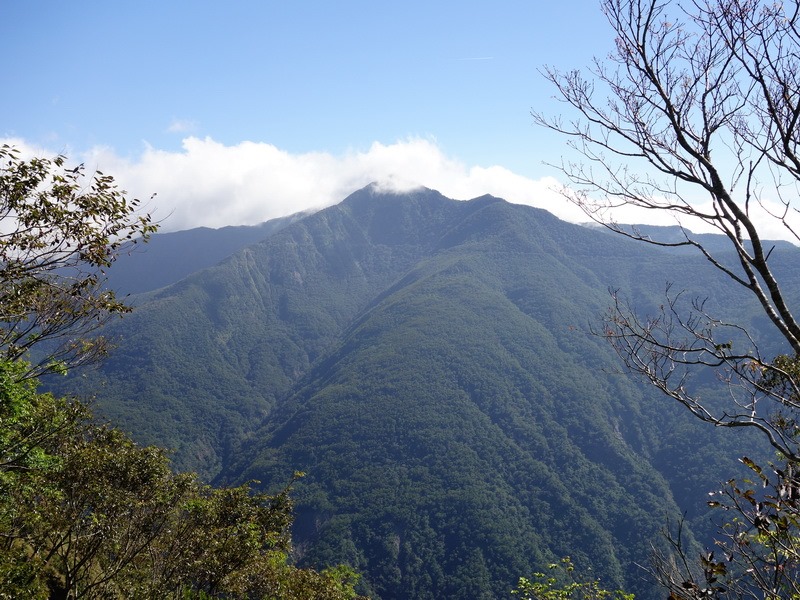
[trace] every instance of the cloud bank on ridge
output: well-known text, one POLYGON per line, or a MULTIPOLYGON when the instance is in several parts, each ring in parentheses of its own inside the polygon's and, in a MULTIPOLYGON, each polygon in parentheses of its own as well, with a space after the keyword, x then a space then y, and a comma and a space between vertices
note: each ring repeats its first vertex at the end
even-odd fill
MULTIPOLYGON (((25 155, 52 156, 60 152, 68 155, 71 164, 85 163, 87 171, 97 169, 113 176, 121 188, 143 200, 158 195, 144 207, 161 225, 161 231, 173 231, 202 226, 251 225, 294 213, 323 208, 339 202, 348 195, 372 182, 378 182, 386 189, 402 191, 422 186, 437 190, 449 198, 464 200, 491 193, 510 202, 544 208, 564 220, 581 223, 588 221, 588 216, 557 193, 562 184, 554 177, 532 179, 515 173, 501 166, 470 166, 448 155, 431 139, 411 138, 390 144, 374 143, 366 151, 351 151, 338 156, 324 152, 290 153, 267 143, 245 141, 234 145, 225 145, 210 138, 186 137, 178 151, 161 150, 148 145, 138 157, 124 157, 107 147, 97 147, 81 152, 35 148, 24 140, 0 138, 0 142, 19 147, 25 155)), ((629 208, 615 212, 618 222, 675 225, 676 219, 660 211, 635 210, 629 208)), ((764 238, 788 239, 787 232, 777 220, 763 212, 752 215, 764 238)), ((685 225, 696 232, 711 231, 707 226, 686 221, 685 225)), ((780 214, 781 206, 772 201, 770 207, 774 214, 780 214)))
MULTIPOLYGON (((337 203, 354 191, 374 181, 394 190, 401 191, 420 186, 432 188, 453 199, 469 199, 489 193, 513 202, 539 206, 569 220, 585 220, 584 216, 556 193, 558 182, 551 177, 533 181, 499 166, 469 166, 446 155, 431 139, 413 138, 386 145, 376 142, 366 151, 352 151, 338 156, 323 152, 292 154, 269 144, 245 141, 234 145, 226 145, 209 138, 186 137, 180 151, 167 151, 148 146, 140 155, 130 159, 120 156, 111 148, 97 147, 78 154, 66 150, 71 162, 84 162, 87 170, 98 169, 113 176, 124 190, 143 200, 157 194, 147 208, 162 225, 163 232, 202 226, 215 227, 256 223, 302 211, 322 208, 337 203)), ((0 140, 19 147, 27 154, 50 156, 59 152, 33 148, 22 140, 0 140)))

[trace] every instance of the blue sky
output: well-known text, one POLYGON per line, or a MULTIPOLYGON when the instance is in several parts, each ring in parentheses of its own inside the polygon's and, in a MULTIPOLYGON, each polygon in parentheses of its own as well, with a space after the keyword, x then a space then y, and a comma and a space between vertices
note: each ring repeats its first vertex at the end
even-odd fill
POLYGON ((465 198, 490 193, 559 211, 557 195, 549 192, 557 173, 541 161, 557 159, 564 150, 563 141, 531 124, 531 107, 556 113, 560 108, 538 70, 544 63, 566 68, 586 66, 594 55, 604 56, 613 41, 596 1, 563 0, 559 3, 522 1, 465 2, 204 2, 73 2, 0 0, 0 53, 4 58, 5 91, 0 96, 0 137, 39 153, 60 152, 114 175, 135 195, 157 194, 157 209, 168 218, 164 228, 255 222, 297 210, 330 204, 373 179, 390 178, 439 188, 448 195, 465 198))

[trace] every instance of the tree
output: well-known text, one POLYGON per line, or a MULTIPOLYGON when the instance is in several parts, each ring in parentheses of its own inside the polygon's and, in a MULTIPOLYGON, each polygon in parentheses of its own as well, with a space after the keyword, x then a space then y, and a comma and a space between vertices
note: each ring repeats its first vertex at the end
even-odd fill
POLYGON ((699 600, 711 598, 741 599, 746 598, 775 600, 800 597, 800 487, 794 462, 763 469, 746 457, 743 461, 751 470, 755 481, 730 481, 720 490, 712 495, 716 498, 708 503, 729 513, 720 529, 715 550, 702 553, 696 565, 689 559, 680 534, 669 536, 672 552, 654 551, 650 572, 670 593, 670 600, 699 600))
POLYGON ((536 572, 532 580, 524 577, 520 578, 517 587, 511 591, 512 596, 517 596, 522 600, 633 600, 634 596, 619 590, 609 590, 603 587, 598 579, 580 577, 576 574, 574 565, 569 557, 564 557, 560 562, 547 565, 548 573, 536 572))
POLYGON ((34 345, 46 345, 45 358, 36 361, 28 376, 90 362, 105 353, 107 346, 102 338, 88 336, 112 316, 127 312, 130 308, 102 286, 105 270, 132 244, 147 240, 157 227, 148 214, 140 214, 140 201, 126 197, 126 192, 117 188, 112 177, 98 171, 87 177, 83 164, 68 169, 66 157, 22 159, 17 149, 4 144, 0 149, 0 304, 0 355, 10 361, 27 355, 34 345))
MULTIPOLYGON (((669 591, 671 600, 700 600, 710 598, 764 598, 775 599, 800 597, 800 464, 794 459, 784 457, 764 469, 746 456, 740 460, 750 469, 751 476, 741 481, 731 479, 718 491, 712 493, 708 505, 724 511, 716 542, 717 550, 703 553, 696 564, 690 560, 679 529, 676 535, 667 534, 673 549, 668 553, 654 548, 650 572, 669 591)), ((763 384, 766 388, 780 390, 788 396, 795 396, 795 391, 786 388, 786 382, 772 372, 763 384)), ((795 376, 800 369, 800 362, 778 357, 781 368, 795 376)))
POLYGON ((770 357, 760 349, 756 332, 711 313, 704 300, 667 287, 667 299, 655 315, 642 316, 616 291, 601 329, 628 368, 689 409, 693 415, 716 426, 762 431, 778 454, 777 464, 764 469, 748 458, 742 459, 755 475, 755 481, 730 481, 710 504, 726 511, 716 554, 707 552, 696 565, 688 560, 680 535, 671 537, 673 554, 656 553, 653 572, 674 599, 722 597, 739 598, 782 598, 800 595, 800 521, 798 477, 800 470, 800 326, 781 281, 779 249, 764 240, 763 223, 777 224, 789 239, 800 243, 796 194, 800 176, 800 4, 750 0, 603 0, 601 6, 615 34, 615 49, 607 61, 596 60, 588 74, 545 68, 544 75, 555 87, 558 97, 578 113, 574 121, 533 113, 537 123, 565 135, 582 159, 558 165, 573 185, 562 192, 592 219, 623 236, 657 246, 694 248, 732 282, 754 297, 784 344, 782 354, 770 357), (669 216, 683 232, 679 240, 662 239, 617 221, 619 210, 633 208, 669 216), (711 403, 693 387, 692 375, 698 368, 714 370, 730 389, 728 404, 711 403), (700 225, 723 234, 730 244, 720 253, 689 230, 700 225))
MULTIPOLYGON (((568 136, 583 162, 564 161, 560 166, 573 185, 563 193, 593 219, 620 234, 652 245, 693 247, 730 280, 750 292, 786 344, 787 356, 800 354, 800 325, 780 284, 774 248, 764 241, 758 224, 767 217, 781 226, 788 237, 800 242, 795 194, 800 178, 800 69, 797 58, 800 47, 800 5, 795 1, 786 5, 759 0, 603 0, 602 7, 616 37, 616 48, 607 61, 596 60, 590 73, 544 71, 563 101, 579 114, 574 121, 534 114, 536 122, 568 136), (655 238, 616 222, 615 213, 621 208, 635 208, 667 214, 680 226, 683 236, 678 242, 655 238), (725 235, 732 253, 718 253, 688 230, 699 223, 725 235)), ((703 420, 718 426, 755 428, 764 433, 774 447, 790 459, 800 459, 797 432, 792 415, 800 407, 793 396, 762 384, 772 375, 785 379, 796 390, 800 381, 770 356, 763 356, 752 331, 710 314, 702 300, 670 291, 660 313, 643 318, 616 293, 602 331, 609 338, 627 366, 703 420), (692 388, 688 373, 697 366, 715 369, 730 385, 732 402, 725 406, 711 406, 692 388)))
POLYGON ((194 475, 172 473, 165 450, 140 446, 118 429, 93 423, 88 409, 36 391, 34 378, 19 379, 19 372, 27 370, 24 364, 0 361, 0 502, 0 598, 176 598, 258 598, 352 600, 357 576, 351 569, 341 566, 319 572, 293 566, 290 560, 292 509, 289 485, 276 494, 253 493, 249 485, 217 489, 201 483, 194 475))

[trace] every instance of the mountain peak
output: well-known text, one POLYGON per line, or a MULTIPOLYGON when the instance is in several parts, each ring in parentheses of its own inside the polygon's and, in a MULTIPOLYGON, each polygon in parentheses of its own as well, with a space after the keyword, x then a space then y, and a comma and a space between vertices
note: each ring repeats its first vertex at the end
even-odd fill
POLYGON ((346 197, 338 206, 360 214, 364 211, 371 213, 377 210, 396 208, 400 206, 433 207, 456 202, 446 197, 437 191, 421 186, 405 189, 379 182, 373 182, 346 197))
POLYGON ((367 190, 375 194, 390 195, 403 195, 410 192, 414 192, 420 190, 431 190, 417 182, 393 177, 389 177, 381 180, 374 180, 362 189, 367 190))

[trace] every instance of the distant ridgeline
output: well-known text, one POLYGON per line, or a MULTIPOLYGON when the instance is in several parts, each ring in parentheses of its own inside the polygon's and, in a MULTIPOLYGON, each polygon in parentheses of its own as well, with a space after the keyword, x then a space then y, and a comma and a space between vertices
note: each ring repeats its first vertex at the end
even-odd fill
MULTIPOLYGON (((650 248, 596 230, 561 222, 547 212, 489 197, 454 202, 427 188, 403 194, 383 193, 371 185, 328 209, 251 228, 194 231, 156 235, 148 250, 121 263, 111 282, 124 291, 139 292, 136 311, 107 330, 119 347, 99 370, 49 382, 62 392, 95 393, 95 409, 145 442, 174 447, 174 464, 222 484, 257 479, 267 490, 282 487, 296 470, 308 473, 296 488, 295 554, 303 565, 349 564, 364 574, 363 592, 382 599, 506 598, 519 578, 566 554, 582 569, 591 568, 607 588, 622 587, 643 599, 662 597, 641 569, 666 522, 687 514, 684 536, 701 540, 709 533, 705 493, 737 474, 736 458, 758 452, 757 440, 704 427, 660 395, 627 378, 606 342, 588 332, 609 304, 608 288, 619 289, 642 312, 663 302, 665 283, 709 297, 709 306, 737 322, 762 326, 757 308, 700 257, 650 248), (134 270, 139 259, 147 261, 147 270, 134 270)), ((772 260, 784 262, 788 281, 800 281, 797 249, 782 245, 772 260)), ((708 394, 718 393, 710 377, 708 394)))

